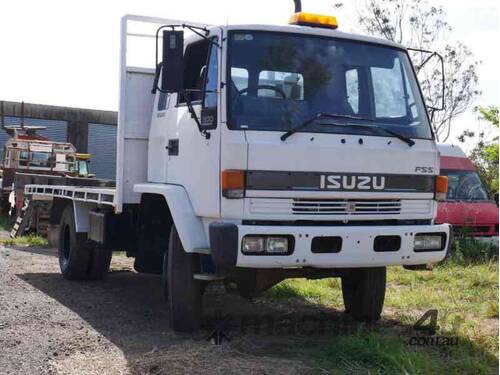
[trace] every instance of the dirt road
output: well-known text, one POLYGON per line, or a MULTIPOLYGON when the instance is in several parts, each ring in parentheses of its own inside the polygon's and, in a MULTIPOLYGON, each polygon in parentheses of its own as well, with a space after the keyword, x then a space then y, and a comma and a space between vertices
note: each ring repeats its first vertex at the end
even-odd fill
MULTIPOLYGON (((55 249, 18 248, 14 249, 0 246, 0 374, 143 374, 209 373, 214 374, 243 373, 262 374, 285 373, 310 373, 312 370, 296 359, 288 359, 279 353, 284 343, 283 339, 271 337, 237 335, 222 345, 214 345, 206 340, 212 326, 195 335, 177 335, 168 329, 166 308, 161 294, 159 276, 138 274, 132 271, 130 259, 123 256, 114 257, 111 272, 105 281, 93 282, 70 282, 61 278, 55 249)), ((220 291, 220 286, 206 292, 205 302, 207 313, 220 309, 236 314, 251 311, 261 311, 272 314, 284 310, 279 304, 262 300, 250 302, 236 296, 230 296, 220 291)))

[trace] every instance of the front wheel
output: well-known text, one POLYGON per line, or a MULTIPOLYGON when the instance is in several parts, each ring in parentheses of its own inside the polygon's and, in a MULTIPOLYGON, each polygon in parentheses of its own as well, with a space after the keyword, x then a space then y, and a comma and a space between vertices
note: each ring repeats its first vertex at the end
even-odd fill
POLYGON ((197 269, 197 254, 186 253, 183 247, 174 224, 171 230, 168 249, 168 253, 164 255, 163 270, 163 281, 164 293, 169 305, 169 319, 171 328, 176 331, 183 332, 190 332, 198 330, 200 325, 202 305, 202 283, 194 279, 194 275, 197 269))
POLYGON ((344 302, 346 313, 350 313, 355 320, 366 322, 375 321, 379 319, 382 311, 385 297, 386 281, 386 267, 377 267, 375 268, 363 268, 346 271, 346 274, 342 276, 342 289, 344 302))

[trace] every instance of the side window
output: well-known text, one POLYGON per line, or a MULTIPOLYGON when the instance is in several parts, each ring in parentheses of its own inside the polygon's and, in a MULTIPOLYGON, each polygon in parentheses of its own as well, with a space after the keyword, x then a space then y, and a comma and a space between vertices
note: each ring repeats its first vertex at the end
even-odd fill
POLYGON ((19 165, 22 166, 26 166, 28 165, 29 153, 26 151, 21 151, 19 154, 19 165))
POLYGON ((208 62, 208 67, 206 70, 206 80, 204 90, 205 90, 205 94, 203 106, 206 108, 217 108, 217 100, 218 78, 218 47, 212 43, 210 50, 210 54, 208 62))
POLYGON ((350 69, 345 72, 347 98, 347 100, 354 114, 359 114, 359 90, 360 92, 358 73, 357 69, 350 69))
POLYGON ((259 74, 258 86, 271 86, 277 89, 259 88, 258 93, 258 97, 267 97, 281 99, 304 100, 304 80, 302 75, 298 73, 271 71, 261 71, 259 74))
MULTIPOLYGON (((193 102, 202 100, 201 89, 205 80, 206 66, 210 44, 210 40, 201 40, 187 46, 184 56, 184 88, 193 102)), ((186 102, 185 98, 179 95, 179 103, 184 103, 186 102)))
POLYGON ((49 153, 41 152, 32 152, 31 154, 32 164, 33 166, 38 167, 44 167, 49 168, 50 166, 50 155, 49 153))
POLYGON ((162 111, 166 110, 166 107, 168 94, 163 92, 158 91, 159 95, 157 109, 158 111, 162 111))

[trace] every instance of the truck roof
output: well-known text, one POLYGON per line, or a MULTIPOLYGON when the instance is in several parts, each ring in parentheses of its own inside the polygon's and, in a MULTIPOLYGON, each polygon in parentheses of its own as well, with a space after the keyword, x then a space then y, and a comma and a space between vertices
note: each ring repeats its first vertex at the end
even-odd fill
POLYGON ((474 171, 477 169, 472 162, 468 159, 466 155, 459 146, 451 144, 439 144, 438 147, 440 154, 441 169, 462 170, 474 171))
POLYGON ((278 32, 322 36, 362 42, 367 43, 383 45, 395 48, 406 50, 404 46, 389 40, 381 38, 368 36, 340 31, 337 29, 333 29, 317 27, 290 25, 271 25, 249 24, 239 24, 237 25, 214 26, 209 29, 221 28, 227 30, 241 30, 264 31, 278 32))

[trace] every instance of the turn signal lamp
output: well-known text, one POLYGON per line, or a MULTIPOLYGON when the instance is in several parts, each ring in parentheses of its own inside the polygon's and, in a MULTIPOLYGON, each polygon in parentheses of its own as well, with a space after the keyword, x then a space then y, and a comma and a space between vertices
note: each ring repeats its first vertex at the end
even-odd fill
POLYGON ((224 197, 232 199, 237 198, 244 198, 245 176, 245 172, 242 170, 223 170, 221 174, 221 182, 222 194, 224 197))
POLYGON ((338 28, 338 25, 336 17, 309 13, 300 12, 292 15, 289 21, 289 24, 294 25, 307 26, 323 28, 336 29, 338 28))
POLYGON ((435 196, 437 201, 442 201, 446 200, 447 195, 448 191, 448 177, 446 176, 437 176, 436 180, 435 191, 435 196))

